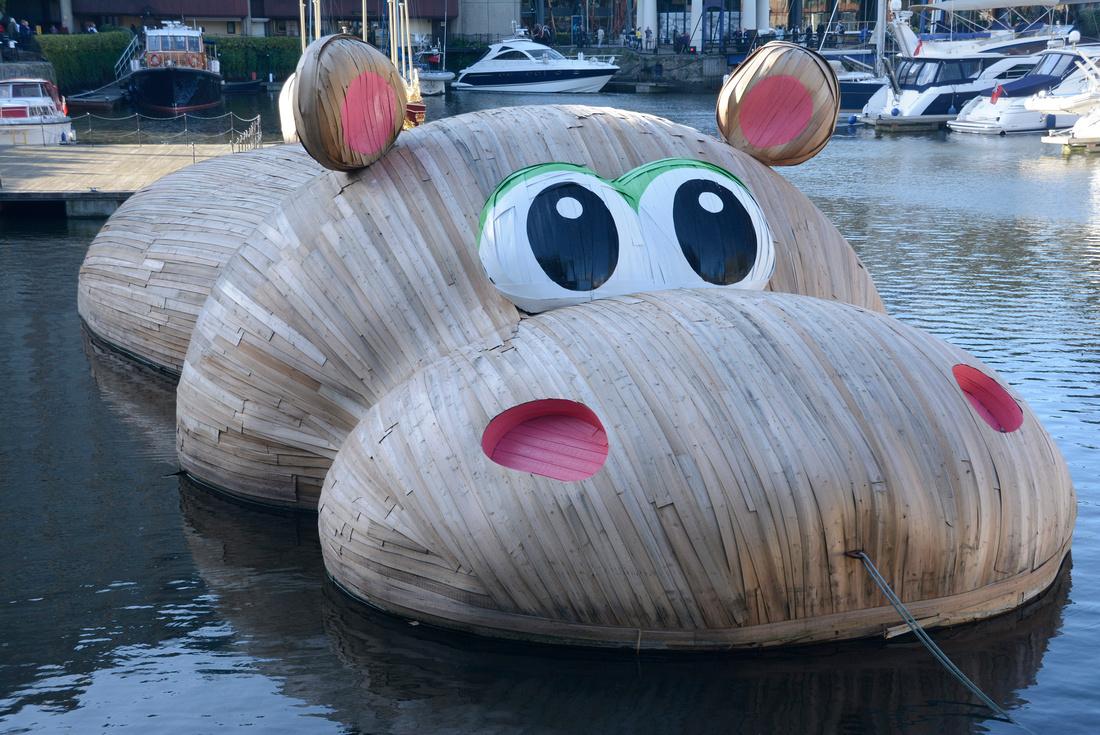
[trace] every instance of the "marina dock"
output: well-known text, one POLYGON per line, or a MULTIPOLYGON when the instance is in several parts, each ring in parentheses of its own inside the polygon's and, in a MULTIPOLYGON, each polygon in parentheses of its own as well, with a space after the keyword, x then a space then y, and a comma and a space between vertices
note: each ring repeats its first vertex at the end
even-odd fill
POLYGON ((64 204, 66 215, 72 217, 107 217, 131 195, 167 174, 201 160, 232 153, 232 146, 224 144, 114 145, 8 146, 0 147, 0 208, 8 208, 15 204, 35 202, 55 202, 64 204))

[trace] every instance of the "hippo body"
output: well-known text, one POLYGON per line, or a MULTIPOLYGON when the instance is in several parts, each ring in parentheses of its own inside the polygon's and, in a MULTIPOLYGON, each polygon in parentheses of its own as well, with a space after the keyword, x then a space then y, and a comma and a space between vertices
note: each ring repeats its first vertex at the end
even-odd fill
MULTIPOLYGON (((737 69, 721 93, 717 112, 724 141, 652 116, 595 107, 549 105, 480 111, 401 131, 405 88, 383 56, 357 40, 337 35, 310 46, 296 75, 297 134, 324 172, 306 166, 258 195, 247 216, 225 226, 218 259, 194 270, 157 254, 174 246, 154 236, 142 261, 140 245, 127 245, 126 262, 169 263, 161 289, 187 270, 185 317, 164 316, 176 300, 120 286, 101 257, 80 284, 86 322, 125 335, 128 310, 138 326, 175 322, 174 350, 185 349, 177 395, 177 445, 181 466, 192 478, 234 495, 286 508, 317 509, 326 568, 340 587, 369 604, 421 621, 489 636, 591 646, 686 649, 770 646, 876 635, 902 622, 853 553, 867 557, 925 627, 975 620, 1018 606, 1048 588, 1069 551, 1077 504, 1064 459, 1024 400, 976 357, 887 316, 872 279, 848 243, 809 200, 769 167, 807 161, 828 142, 836 119, 837 83, 823 58, 792 44, 772 44, 737 69), (206 294, 189 335, 187 313, 206 294)), ((254 153, 210 184, 241 192, 277 154, 254 153)), ((168 350, 149 359, 179 360, 168 350)))

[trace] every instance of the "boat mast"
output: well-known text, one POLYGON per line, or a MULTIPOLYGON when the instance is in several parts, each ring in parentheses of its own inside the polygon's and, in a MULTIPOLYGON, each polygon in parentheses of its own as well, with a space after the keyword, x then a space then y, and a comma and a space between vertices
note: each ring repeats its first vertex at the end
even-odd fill
POLYGON ((877 0, 876 9, 876 17, 874 34, 875 54, 874 75, 878 78, 882 78, 884 71, 884 62, 886 26, 886 8, 888 0, 877 0))

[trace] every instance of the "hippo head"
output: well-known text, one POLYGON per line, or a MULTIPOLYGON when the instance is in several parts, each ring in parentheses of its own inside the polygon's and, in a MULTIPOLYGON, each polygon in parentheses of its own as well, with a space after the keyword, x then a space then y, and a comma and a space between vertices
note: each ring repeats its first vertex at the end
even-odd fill
POLYGON ((298 134, 327 171, 296 191, 226 266, 197 320, 177 393, 180 460, 188 473, 230 492, 278 504, 317 507, 327 570, 342 588, 373 605, 426 622, 487 635, 599 646, 692 648, 770 645, 870 635, 900 621, 848 551, 864 550, 917 617, 938 625, 980 618, 1019 604, 1046 589, 1068 551, 1076 504, 1064 461, 1032 411, 993 370, 961 350, 886 316, 870 278, 849 246, 813 205, 767 165, 797 163, 822 149, 836 120, 836 81, 818 56, 790 44, 769 44, 725 83, 717 109, 724 142, 658 118, 610 109, 550 105, 485 111, 437 121, 400 133, 404 88, 373 50, 345 36, 312 45, 297 72, 298 134))

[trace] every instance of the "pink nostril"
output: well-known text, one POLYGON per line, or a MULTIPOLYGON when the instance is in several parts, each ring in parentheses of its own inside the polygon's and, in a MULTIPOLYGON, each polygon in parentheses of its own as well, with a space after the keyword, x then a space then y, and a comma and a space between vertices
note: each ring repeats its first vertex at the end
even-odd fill
POLYGON ((1007 433, 1019 429, 1023 421, 1022 409, 1001 385, 991 377, 970 366, 960 364, 953 367, 953 373, 957 382, 973 407, 984 420, 995 430, 1007 433))
POLYGON ((581 404, 564 399, 545 399, 518 405, 496 416, 485 429, 482 441, 483 452, 493 461, 505 467, 564 481, 579 481, 592 476, 603 466, 609 453, 606 433, 595 413, 581 404))

